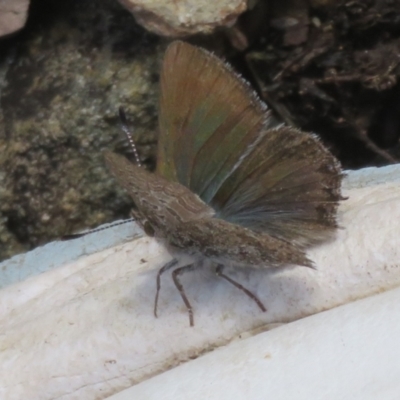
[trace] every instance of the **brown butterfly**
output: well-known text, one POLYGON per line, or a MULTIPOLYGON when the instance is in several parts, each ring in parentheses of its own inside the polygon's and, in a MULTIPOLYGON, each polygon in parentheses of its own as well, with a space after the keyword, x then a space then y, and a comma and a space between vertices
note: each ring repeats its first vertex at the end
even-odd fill
MULTIPOLYGON (((171 275, 189 312, 190 326, 194 324, 192 308, 179 279, 181 274, 199 266, 206 259, 216 266, 216 272, 250 296, 264 312, 265 308, 256 296, 223 273, 224 266, 264 268, 281 268, 288 265, 314 266, 305 253, 305 249, 326 240, 337 226, 336 219, 342 176, 340 164, 315 136, 284 125, 273 125, 270 113, 245 81, 226 64, 211 53, 177 40, 169 46, 165 54, 161 75, 161 91, 159 107, 159 136, 157 173, 153 174, 131 163, 123 157, 110 152, 105 153, 107 163, 117 180, 129 193, 137 206, 140 219, 177 254, 184 253, 193 255, 193 263, 175 269, 171 275)), ((174 258, 160 270, 157 276, 157 290, 154 312, 156 316, 161 274, 178 263, 174 258)))

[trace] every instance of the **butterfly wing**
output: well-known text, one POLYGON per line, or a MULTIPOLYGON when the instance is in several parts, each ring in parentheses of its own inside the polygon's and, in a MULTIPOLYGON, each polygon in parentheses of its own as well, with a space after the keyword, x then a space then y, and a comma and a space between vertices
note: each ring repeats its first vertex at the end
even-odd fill
POLYGON ((205 202, 209 203, 222 184, 235 168, 239 166, 240 160, 256 146, 260 140, 259 130, 268 122, 266 108, 249 89, 248 85, 235 74, 220 60, 208 52, 180 41, 171 43, 166 52, 161 75, 161 90, 160 101, 158 158, 157 171, 166 178, 179 181, 200 196, 205 202))
POLYGON ((340 165, 333 155, 323 146, 315 136, 286 126, 281 126, 267 131, 260 144, 224 182, 210 204, 217 210, 217 216, 228 221, 281 238, 289 240, 301 246, 307 246, 325 240, 337 225, 336 218, 338 203, 341 198, 340 190, 342 177, 340 165))
POLYGON ((339 163, 322 145, 315 136, 284 126, 272 127, 267 108, 250 89, 248 85, 218 58, 203 50, 182 42, 174 42, 168 47, 164 60, 161 78, 159 153, 157 171, 168 179, 177 181, 186 186, 215 208, 219 217, 231 222, 284 239, 290 240, 299 245, 309 245, 323 239, 336 225, 335 217, 340 194, 341 175, 339 163))

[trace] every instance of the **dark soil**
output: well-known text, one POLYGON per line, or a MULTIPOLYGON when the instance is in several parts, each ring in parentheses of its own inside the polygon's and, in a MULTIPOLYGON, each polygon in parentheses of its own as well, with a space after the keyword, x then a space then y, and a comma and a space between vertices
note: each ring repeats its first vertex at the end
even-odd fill
MULTIPOLYGON (((135 137, 142 160, 150 169, 155 166, 158 64, 167 43, 137 25, 131 15, 116 2, 110 0, 74 1, 34 0, 27 26, 22 32, 0 40, 0 259, 25 251, 64 235, 129 215, 130 199, 123 195, 105 168, 101 153, 105 148, 113 150, 119 147, 118 108, 122 104, 135 128, 135 137)), ((315 132, 341 161, 345 170, 396 163, 400 158, 400 0, 323 1, 324 7, 316 0, 309 3, 304 0, 260 0, 256 9, 246 14, 234 28, 216 34, 213 38, 192 38, 193 42, 211 44, 211 48, 223 54, 252 84, 280 120, 307 131, 315 132)))
MULTIPOLYGON (((320 135, 340 160, 345 168, 354 169, 374 165, 379 166, 397 162, 400 158, 400 2, 395 0, 334 1, 334 7, 302 9, 303 21, 299 17, 294 28, 274 28, 276 19, 281 23, 291 17, 280 10, 279 18, 272 19, 272 26, 264 37, 257 39, 246 57, 263 98, 285 122, 320 135)), ((297 13, 301 8, 297 2, 297 13)))

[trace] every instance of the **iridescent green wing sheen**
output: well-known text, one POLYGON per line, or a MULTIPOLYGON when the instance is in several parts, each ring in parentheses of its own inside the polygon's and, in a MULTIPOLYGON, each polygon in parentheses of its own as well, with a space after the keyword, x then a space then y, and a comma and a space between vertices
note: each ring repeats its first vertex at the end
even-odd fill
POLYGON ((205 202, 210 203, 215 194, 226 179, 240 163, 240 159, 258 143, 260 130, 267 122, 266 108, 252 93, 247 85, 220 60, 208 52, 182 42, 173 42, 166 51, 161 76, 158 157, 157 171, 167 179, 176 180, 200 196, 205 202))
POLYGON ((307 246, 325 240, 329 234, 337 226, 336 217, 338 203, 341 198, 340 191, 342 176, 340 165, 333 155, 323 146, 315 136, 289 127, 282 126, 274 129, 266 130, 260 143, 242 162, 240 166, 226 179, 211 203, 217 211, 217 216, 231 222, 281 238, 289 240, 301 246, 307 246))
POLYGON ((248 87, 228 66, 211 54, 182 42, 175 42, 166 50, 161 79, 159 157, 158 172, 170 180, 176 180, 189 188, 217 210, 217 216, 231 222, 306 246, 325 239, 326 235, 336 227, 336 212, 340 194, 341 174, 339 164, 314 136, 288 127, 271 127, 265 106, 248 87))

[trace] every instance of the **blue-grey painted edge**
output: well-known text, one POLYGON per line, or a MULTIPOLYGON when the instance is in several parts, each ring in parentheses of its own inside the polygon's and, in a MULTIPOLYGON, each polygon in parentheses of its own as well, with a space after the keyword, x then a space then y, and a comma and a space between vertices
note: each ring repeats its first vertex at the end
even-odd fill
MULTIPOLYGON (((109 228, 98 232, 91 233, 83 237, 71 240, 52 242, 28 252, 24 254, 17 255, 0 263, 0 288, 22 281, 29 277, 52 269, 74 261, 80 258, 106 249, 141 236, 142 232, 134 222, 127 222, 127 223, 109 228)), ((106 228, 111 224, 106 224, 99 228, 106 228)))
MULTIPOLYGON (((50 243, 24 254, 18 255, 11 258, 0 263, 0 288, 23 280, 29 277, 72 262, 83 256, 92 254, 106 249, 141 236, 144 234, 133 221, 128 223, 110 228, 99 232, 92 233, 78 239, 66 241, 58 241, 50 243)), ((394 165, 380 168, 367 168, 356 171, 347 171, 343 186, 345 190, 359 188, 393 182, 400 182, 400 165, 394 165)), ((110 224, 101 227, 106 227, 110 224)))

